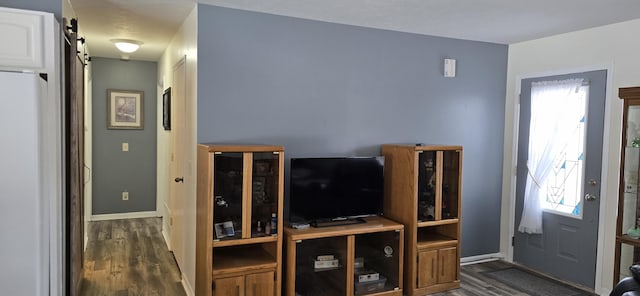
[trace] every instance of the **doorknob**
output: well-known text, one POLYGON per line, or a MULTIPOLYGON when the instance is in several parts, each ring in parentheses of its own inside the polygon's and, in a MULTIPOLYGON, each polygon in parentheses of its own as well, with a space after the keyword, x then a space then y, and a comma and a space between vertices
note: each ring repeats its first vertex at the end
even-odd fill
POLYGON ((173 180, 177 183, 182 183, 184 182, 184 178, 182 177, 178 177, 173 180))
POLYGON ((592 201, 596 200, 597 196, 595 195, 589 194, 587 193, 584 198, 587 201, 592 201))

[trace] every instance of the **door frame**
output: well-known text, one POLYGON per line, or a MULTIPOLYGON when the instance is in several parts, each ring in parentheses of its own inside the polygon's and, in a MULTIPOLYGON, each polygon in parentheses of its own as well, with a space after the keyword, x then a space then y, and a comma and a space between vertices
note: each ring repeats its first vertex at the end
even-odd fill
MULTIPOLYGON (((502 177, 506 184, 503 184, 503 211, 508 209, 508 221, 503 221, 502 225, 507 222, 507 232, 501 230, 501 252, 507 262, 513 262, 514 247, 511 242, 515 232, 515 202, 517 169, 516 171, 518 141, 519 111, 521 87, 522 80, 532 78, 551 76, 602 70, 606 70, 607 74, 604 117, 604 125, 602 153, 601 186, 599 196, 606 196, 608 191, 609 179, 608 167, 610 150, 606 136, 610 134, 611 128, 610 123, 613 106, 613 101, 611 97, 613 86, 613 63, 603 64, 567 69, 515 75, 515 91, 514 98, 518 99, 514 104, 512 110, 504 110, 513 112, 514 116, 512 140, 510 148, 505 144, 505 150, 511 149, 511 160, 504 159, 503 170, 504 175, 510 177, 502 177), (506 204, 508 208, 505 208, 505 200, 509 200, 506 204)), ((597 250, 594 291, 598 294, 601 290, 603 277, 604 255, 606 221, 614 217, 606 209, 614 205, 610 205, 612 198, 601 199, 599 211, 597 250)))

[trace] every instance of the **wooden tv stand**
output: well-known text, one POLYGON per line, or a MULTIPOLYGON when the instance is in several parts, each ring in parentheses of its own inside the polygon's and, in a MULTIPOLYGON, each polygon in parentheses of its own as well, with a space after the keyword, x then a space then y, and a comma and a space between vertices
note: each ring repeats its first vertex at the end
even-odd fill
POLYGON ((284 228, 286 253, 284 295, 345 295, 349 296, 374 294, 378 296, 401 296, 403 281, 404 225, 398 223, 382 217, 365 217, 365 223, 349 225, 316 228, 312 227, 305 229, 295 229, 288 227, 284 228))

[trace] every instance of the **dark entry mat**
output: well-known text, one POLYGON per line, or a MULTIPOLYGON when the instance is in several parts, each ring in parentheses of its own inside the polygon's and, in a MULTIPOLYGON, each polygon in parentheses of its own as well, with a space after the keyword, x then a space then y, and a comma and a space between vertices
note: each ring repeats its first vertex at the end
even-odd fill
POLYGON ((485 275, 516 289, 528 294, 536 296, 579 296, 594 295, 587 292, 577 289, 554 280, 539 276, 535 274, 516 268, 508 268, 500 270, 483 272, 485 275))

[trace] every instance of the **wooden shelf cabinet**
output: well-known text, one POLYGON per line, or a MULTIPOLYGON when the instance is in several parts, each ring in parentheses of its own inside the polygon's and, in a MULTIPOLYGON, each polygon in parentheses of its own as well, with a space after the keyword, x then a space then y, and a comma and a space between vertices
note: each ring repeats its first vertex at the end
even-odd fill
POLYGON ((286 260, 285 295, 293 296, 334 295, 349 295, 402 296, 403 273, 402 260, 404 252, 403 242, 404 234, 404 229, 403 225, 382 217, 366 217, 366 223, 343 226, 301 229, 285 228, 286 260), (316 263, 318 256, 330 256, 336 260, 337 266, 330 266, 326 268, 317 268, 316 263), (360 280, 359 275, 372 273, 379 275, 377 280, 360 280))
POLYGON ((198 168, 197 185, 196 259, 196 295, 208 296, 215 295, 252 295, 269 296, 281 294, 282 243, 283 185, 284 150, 282 146, 254 145, 234 145, 200 144, 198 148, 197 161, 198 168), (275 218, 275 225, 271 227, 273 215, 275 218))
POLYGON ((424 295, 460 287, 460 246, 462 170, 462 146, 399 144, 384 144, 381 151, 385 159, 385 189, 384 216, 397 221, 405 225, 404 289, 408 295, 424 295))
POLYGON ((637 128, 640 124, 640 87, 619 88, 619 96, 624 102, 623 115, 622 142, 620 168, 620 177, 616 234, 615 255, 613 285, 623 278, 632 275, 629 269, 630 265, 640 264, 640 140, 640 134, 637 128))

